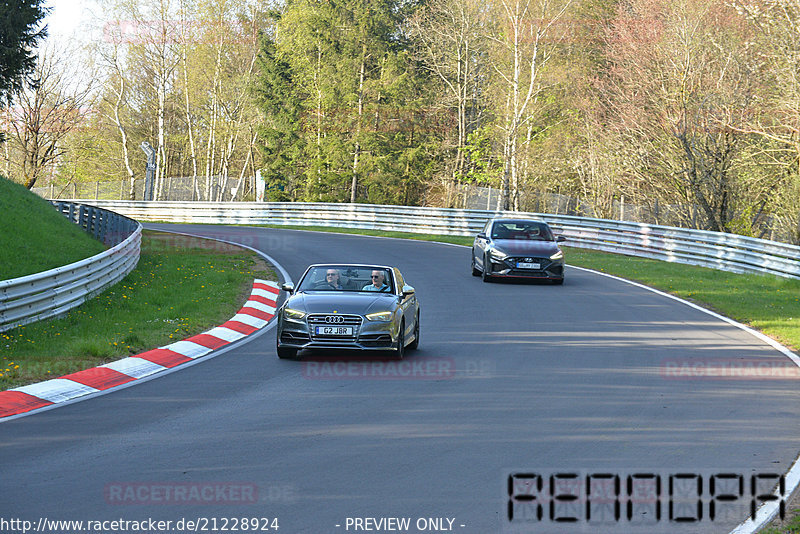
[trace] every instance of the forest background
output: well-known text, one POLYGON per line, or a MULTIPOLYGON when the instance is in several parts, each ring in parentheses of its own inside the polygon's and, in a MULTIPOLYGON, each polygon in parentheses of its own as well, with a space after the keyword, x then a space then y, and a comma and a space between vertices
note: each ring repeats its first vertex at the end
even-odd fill
POLYGON ((189 183, 194 200, 254 200, 256 172, 266 181, 266 201, 346 202, 463 207, 463 187, 491 187, 499 191, 496 208, 538 211, 543 193, 557 193, 575 199, 575 213, 612 219, 620 202, 647 207, 651 217, 669 212, 669 224, 764 237, 779 233, 784 240, 800 244, 800 0, 242 0, 98 0, 92 40, 70 51, 42 45, 33 74, 0 112, 0 172, 30 188, 47 187, 56 193, 85 182, 114 182, 118 198, 136 198, 145 170, 141 142, 149 142, 156 151, 155 199, 163 199, 174 178, 189 183))

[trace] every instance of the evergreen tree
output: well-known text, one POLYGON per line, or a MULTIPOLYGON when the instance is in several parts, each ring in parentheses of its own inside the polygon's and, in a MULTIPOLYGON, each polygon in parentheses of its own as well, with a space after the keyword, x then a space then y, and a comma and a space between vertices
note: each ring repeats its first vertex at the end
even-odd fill
POLYGON ((303 112, 300 100, 295 93, 289 64, 278 57, 275 42, 269 37, 263 34, 261 51, 258 61, 260 69, 260 78, 255 88, 256 98, 263 115, 263 122, 259 129, 260 148, 264 158, 262 174, 266 184, 266 199, 270 201, 296 200, 296 192, 292 194, 299 176, 302 163, 304 140, 301 136, 301 120, 303 112))
POLYGON ((49 10, 42 5, 41 0, 7 0, 0 3, 0 101, 8 101, 15 91, 20 90, 25 77, 33 71, 36 61, 36 56, 32 50, 46 35, 46 27, 40 26, 42 20, 49 10))

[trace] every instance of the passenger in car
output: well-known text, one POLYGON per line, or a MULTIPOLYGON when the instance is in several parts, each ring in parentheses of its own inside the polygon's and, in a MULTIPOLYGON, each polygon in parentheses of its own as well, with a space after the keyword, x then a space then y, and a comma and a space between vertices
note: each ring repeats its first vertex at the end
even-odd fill
POLYGON ((384 271, 380 270, 373 270, 371 276, 372 283, 364 286, 361 290, 368 291, 389 291, 389 286, 385 282, 385 275, 384 271))

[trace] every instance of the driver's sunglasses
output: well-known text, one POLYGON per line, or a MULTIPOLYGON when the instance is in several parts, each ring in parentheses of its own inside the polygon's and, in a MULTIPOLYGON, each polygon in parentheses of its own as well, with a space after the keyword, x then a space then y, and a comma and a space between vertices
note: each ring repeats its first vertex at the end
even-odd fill
POLYGON ((380 275, 371 275, 372 280, 373 279, 377 279, 380 278, 380 275))
POLYGON ((327 273, 326 276, 336 276, 336 273, 327 273))

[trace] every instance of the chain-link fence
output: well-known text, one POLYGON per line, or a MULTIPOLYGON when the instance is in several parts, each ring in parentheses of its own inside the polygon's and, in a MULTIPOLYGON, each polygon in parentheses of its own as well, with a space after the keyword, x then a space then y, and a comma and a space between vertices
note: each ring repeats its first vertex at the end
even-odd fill
MULTIPOLYGON (((543 191, 528 190, 520 196, 520 211, 606 219, 698 229, 709 229, 711 226, 706 215, 699 206, 691 204, 682 205, 660 203, 657 199, 647 205, 629 203, 622 200, 613 200, 604 212, 600 212, 590 203, 574 197, 543 191)), ((800 244, 800 213, 797 219, 783 218, 767 214, 758 218, 752 229, 754 237, 796 244, 800 244)), ((496 188, 462 185, 458 188, 459 200, 463 209, 502 210, 502 191, 496 188)))
MULTIPOLYGON (((166 177, 160 187, 156 200, 173 201, 187 201, 208 200, 212 201, 255 200, 250 181, 244 180, 239 192, 239 178, 213 176, 208 179, 204 176, 196 177, 166 177)), ((38 195, 52 200, 65 199, 126 200, 140 200, 144 199, 145 178, 135 180, 132 189, 130 180, 96 182, 70 183, 65 186, 52 185, 44 187, 36 187, 31 190, 38 195), (133 198, 130 197, 133 190, 133 198)))

